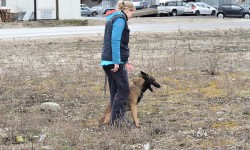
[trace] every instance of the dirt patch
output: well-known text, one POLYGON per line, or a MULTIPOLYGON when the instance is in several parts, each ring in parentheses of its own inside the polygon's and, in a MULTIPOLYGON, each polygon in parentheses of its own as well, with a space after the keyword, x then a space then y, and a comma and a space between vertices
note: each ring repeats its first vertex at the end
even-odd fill
MULTIPOLYGON (((31 147, 38 149, 45 147, 53 149, 108 149, 143 149, 144 146, 149 145, 151 149, 250 149, 250 129, 249 124, 250 94, 250 49, 249 42, 250 38, 249 29, 233 29, 217 31, 182 31, 171 33, 136 33, 132 34, 130 42, 131 55, 130 59, 136 69, 128 75, 131 79, 142 70, 155 77, 162 87, 154 93, 147 91, 138 107, 138 113, 142 128, 137 129, 132 126, 131 128, 113 129, 109 127, 98 127, 98 121, 104 110, 108 100, 108 94, 105 100, 103 96, 104 72, 99 65, 103 36, 80 36, 69 38, 61 38, 25 39, 0 41, 0 110, 1 114, 0 125, 0 134, 8 136, 0 144, 0 149, 31 149, 31 147), (58 103, 63 109, 59 112, 41 111, 38 106, 42 103, 51 101, 58 103), (38 140, 32 140, 34 136, 40 136, 46 134, 46 140, 42 142, 38 140), (17 136, 22 136, 25 140, 19 144, 15 140, 17 136)), ((130 111, 127 115, 131 123, 130 111)))

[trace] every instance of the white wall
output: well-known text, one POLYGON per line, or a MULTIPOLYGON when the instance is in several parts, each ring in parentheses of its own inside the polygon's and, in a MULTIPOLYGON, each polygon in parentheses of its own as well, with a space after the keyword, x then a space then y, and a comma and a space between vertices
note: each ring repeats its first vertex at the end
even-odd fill
POLYGON ((59 0, 59 18, 60 20, 69 19, 79 19, 81 18, 80 9, 80 0, 59 0))
MULTIPOLYGON (((60 20, 69 19, 79 19, 81 18, 80 9, 80 0, 58 0, 59 2, 59 18, 60 20)), ((42 18, 45 17, 51 17, 51 19, 55 19, 56 17, 56 0, 37 0, 37 19, 50 19, 48 18, 42 18)), ((11 9, 12 14, 13 13, 16 13, 29 10, 30 11, 34 11, 34 0, 6 0, 6 7, 11 9)))
POLYGON ((33 11, 34 9, 34 0, 6 0, 6 7, 12 10, 10 11, 13 13, 17 13, 21 11, 28 11, 26 10, 33 11))
POLYGON ((56 19, 56 0, 37 0, 37 19, 56 19))

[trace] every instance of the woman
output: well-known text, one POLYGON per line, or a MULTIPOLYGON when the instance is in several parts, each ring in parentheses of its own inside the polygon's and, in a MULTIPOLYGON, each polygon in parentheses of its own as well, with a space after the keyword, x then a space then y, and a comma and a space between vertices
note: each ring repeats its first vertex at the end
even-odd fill
POLYGON ((111 109, 111 124, 113 124, 117 121, 123 120, 125 113, 125 107, 128 101, 129 91, 129 84, 128 79, 127 70, 130 71, 134 69, 132 65, 128 63, 129 53, 128 42, 129 44, 129 37, 130 31, 128 27, 127 20, 131 18, 135 10, 134 5, 129 1, 119 1, 116 6, 116 10, 112 11, 106 13, 107 17, 107 22, 105 28, 104 41, 104 45, 102 50, 101 59, 101 65, 103 68, 108 79, 109 87, 110 91, 111 109))

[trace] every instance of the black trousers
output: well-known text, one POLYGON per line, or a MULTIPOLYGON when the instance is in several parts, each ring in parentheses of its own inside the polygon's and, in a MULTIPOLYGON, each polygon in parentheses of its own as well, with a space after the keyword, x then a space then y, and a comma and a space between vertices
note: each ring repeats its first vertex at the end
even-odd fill
POLYGON ((110 70, 114 68, 114 65, 109 65, 107 66, 103 66, 103 68, 105 72, 108 79, 110 93, 111 109, 111 123, 115 123, 113 122, 120 118, 124 118, 125 114, 125 108, 128 102, 129 90, 129 86, 127 70, 126 71, 125 65, 119 65, 119 69, 115 72, 113 72, 110 70))

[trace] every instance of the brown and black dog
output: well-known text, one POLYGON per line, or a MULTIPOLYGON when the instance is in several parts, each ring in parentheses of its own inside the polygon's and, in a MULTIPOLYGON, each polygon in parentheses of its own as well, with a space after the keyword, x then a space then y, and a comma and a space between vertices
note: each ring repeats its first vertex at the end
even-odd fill
MULTIPOLYGON (((133 119, 136 127, 139 127, 139 122, 137 114, 137 105, 141 100, 143 96, 143 94, 148 88, 151 92, 155 92, 154 91, 152 87, 153 86, 157 88, 159 88, 161 87, 159 83, 157 83, 154 77, 150 76, 144 72, 141 71, 141 75, 139 77, 132 79, 132 83, 130 83, 130 92, 128 100, 129 101, 126 107, 126 111, 130 111, 131 109, 133 119)), ((110 122, 111 116, 111 106, 110 101, 106 108, 104 115, 100 121, 100 124, 107 124, 110 122)))

